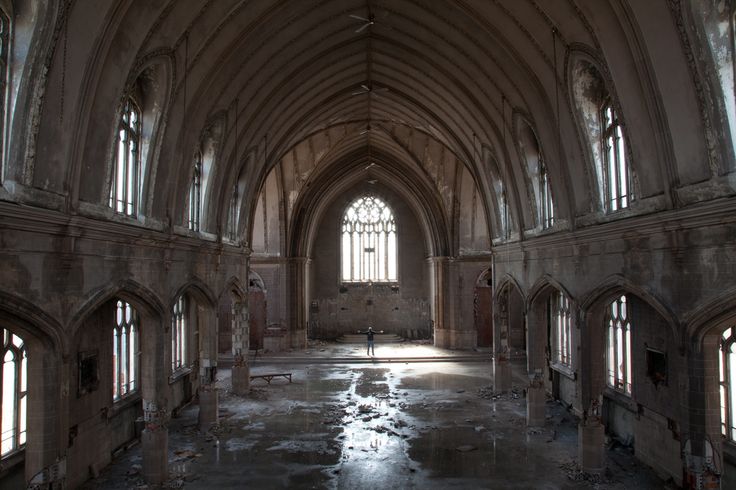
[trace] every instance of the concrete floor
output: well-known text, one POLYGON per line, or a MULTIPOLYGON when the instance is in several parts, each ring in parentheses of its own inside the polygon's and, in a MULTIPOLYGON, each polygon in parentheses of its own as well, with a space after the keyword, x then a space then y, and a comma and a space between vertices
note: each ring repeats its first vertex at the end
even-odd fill
MULTIPOLYGON (((203 489, 228 488, 361 489, 448 488, 623 489, 662 488, 666 485, 650 470, 636 462, 628 449, 607 450, 609 470, 604 478, 588 479, 576 470, 577 419, 555 402, 548 402, 548 423, 543 429, 526 429, 522 377, 516 377, 514 392, 499 397, 492 394, 489 361, 452 361, 452 353, 434 352, 443 362, 388 361, 389 346, 377 346, 376 352, 384 362, 327 364, 300 364, 305 356, 316 356, 322 347, 279 356, 279 364, 266 357, 253 364, 251 374, 292 371, 293 383, 277 378, 270 385, 256 380, 248 398, 229 394, 230 370, 219 371, 221 426, 214 431, 201 434, 196 428, 198 406, 187 407, 170 424, 171 488, 203 489)), ((112 465, 86 487, 108 489, 145 488, 138 472, 141 463, 140 446, 135 446, 116 459, 112 465)), ((330 345, 321 352, 341 358, 366 356, 361 347, 330 345)), ((434 350, 430 347, 392 346, 406 356, 424 358, 434 350)), ((523 360, 515 362, 521 373, 523 360)))

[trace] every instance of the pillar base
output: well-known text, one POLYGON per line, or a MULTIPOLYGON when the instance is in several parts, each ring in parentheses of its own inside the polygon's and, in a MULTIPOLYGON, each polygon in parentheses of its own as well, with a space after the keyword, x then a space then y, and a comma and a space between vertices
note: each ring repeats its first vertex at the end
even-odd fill
POLYGON ((239 395, 245 395, 249 393, 250 389, 250 372, 249 367, 246 363, 242 365, 236 365, 232 367, 232 393, 239 395))
POLYGON ((142 473, 145 480, 150 484, 157 485, 164 483, 168 478, 168 430, 164 427, 159 427, 154 429, 146 428, 142 431, 141 437, 143 461, 142 462, 142 473))
POLYGON ((603 474, 605 467, 605 455, 604 444, 605 436, 603 424, 596 420, 590 420, 586 422, 580 422, 578 429, 578 448, 580 465, 583 472, 599 475, 603 474))
POLYGON ((504 358, 496 359, 494 356, 493 365, 493 373, 494 391, 501 393, 505 393, 511 390, 511 366, 508 360, 504 358))
POLYGON ((535 383, 527 387, 527 418, 526 420, 527 426, 534 427, 541 427, 545 425, 546 419, 546 395, 544 387, 535 383))
POLYGON ((198 425, 200 431, 207 431, 214 425, 218 424, 219 395, 218 390, 211 385, 206 385, 199 388, 199 408, 198 425))

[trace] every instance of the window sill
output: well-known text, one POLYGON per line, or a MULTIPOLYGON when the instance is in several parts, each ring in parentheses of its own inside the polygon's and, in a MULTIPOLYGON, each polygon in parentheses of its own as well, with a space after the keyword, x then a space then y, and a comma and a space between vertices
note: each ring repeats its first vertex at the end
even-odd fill
POLYGON ((550 369, 551 369, 568 378, 573 381, 575 381, 577 377, 576 372, 571 368, 573 367, 560 363, 553 363, 550 365, 550 369))
POLYGON ((724 437, 724 441, 722 445, 723 455, 724 462, 725 462, 731 465, 736 466, 736 441, 732 441, 724 437))
POLYGON ((607 385, 603 392, 603 396, 614 402, 618 405, 634 413, 638 412, 636 403, 633 400, 632 396, 623 392, 614 389, 608 386, 607 385))
POLYGON ((169 385, 173 384, 178 381, 182 378, 188 375, 192 372, 192 366, 184 367, 179 368, 175 371, 169 376, 169 385))
POLYGON ((0 480, 12 470, 12 469, 21 464, 25 462, 25 446, 3 457, 0 461, 0 480))
POLYGON ((108 417, 111 418, 115 416, 125 410, 141 402, 140 390, 137 390, 112 403, 113 405, 108 417))

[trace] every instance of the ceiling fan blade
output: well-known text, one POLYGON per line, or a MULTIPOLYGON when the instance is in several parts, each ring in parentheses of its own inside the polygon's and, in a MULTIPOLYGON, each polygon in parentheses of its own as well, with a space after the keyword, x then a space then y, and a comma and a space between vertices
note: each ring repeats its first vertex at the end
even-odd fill
POLYGON ((356 30, 355 33, 359 33, 363 31, 365 29, 370 25, 373 23, 369 22, 368 22, 356 30))
POLYGON ((351 14, 349 17, 365 22, 370 22, 369 19, 356 15, 351 14))
POLYGON ((368 85, 364 84, 361 84, 361 89, 362 87, 365 92, 370 92, 371 90, 371 89, 368 85))

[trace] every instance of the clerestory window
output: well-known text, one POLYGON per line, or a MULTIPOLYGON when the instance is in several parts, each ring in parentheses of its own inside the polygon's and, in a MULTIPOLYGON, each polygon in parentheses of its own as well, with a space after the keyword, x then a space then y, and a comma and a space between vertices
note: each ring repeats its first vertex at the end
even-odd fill
POLYGON ((724 332, 720 340, 719 365, 720 416, 721 424, 721 431, 724 437, 732 441, 736 441, 736 337, 733 326, 724 332))
POLYGON ((228 210, 227 227, 227 236, 229 240, 235 242, 237 238, 237 225, 238 213, 239 191, 238 186, 236 183, 233 187, 228 210))
POLYGON ((196 153, 192 179, 190 184, 189 197, 189 205, 188 228, 193 231, 200 231, 201 200, 201 188, 202 166, 202 156, 200 152, 196 153))
POLYGON ((21 338, 7 330, 3 329, 1 331, 3 342, 3 358, 1 378, 2 382, 1 392, 2 400, 2 411, 0 423, 2 433, 0 445, 0 456, 4 457, 21 449, 26 444, 27 428, 27 397, 28 389, 27 382, 28 362, 24 342, 21 338))
POLYGON ((607 346, 607 384, 611 387, 626 394, 630 395, 632 386, 631 351, 631 335, 630 310, 626 295, 622 295, 611 303, 606 310, 607 346))
POLYGON ((118 129, 116 150, 109 201, 109 206, 117 213, 129 216, 135 216, 137 212, 140 166, 140 111, 131 97, 127 97, 124 103, 118 129))
POLYGON ((113 330, 113 402, 117 401, 137 391, 139 375, 139 338, 138 315, 131 305, 124 301, 117 300, 115 310, 115 320, 113 330))
POLYGON ((626 148, 624 136, 618 115, 613 106, 609 97, 602 104, 600 114, 604 172, 605 191, 607 211, 613 212, 628 208, 632 197, 631 192, 630 172, 626 155, 626 148))
POLYGON ((387 204, 377 197, 371 195, 367 195, 357 199, 347 207, 342 220, 342 281, 347 282, 397 282, 397 245, 396 222, 392 211, 387 204))
POLYGON ((553 362, 567 366, 571 366, 571 313, 570 302, 566 295, 558 290, 549 297, 550 327, 550 332, 553 362))
POLYGON ((539 183, 541 207, 541 220, 543 228, 546 229, 553 226, 555 217, 554 214, 554 207, 548 171, 544 162, 540 162, 539 179, 539 183))
POLYGON ((173 309, 171 334, 172 338, 172 352, 171 359, 173 372, 186 367, 187 357, 187 334, 188 330, 187 311, 187 304, 185 296, 181 295, 176 302, 173 309))

